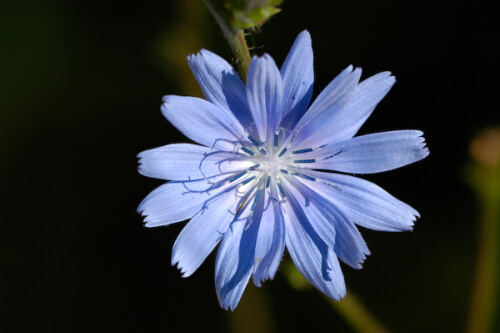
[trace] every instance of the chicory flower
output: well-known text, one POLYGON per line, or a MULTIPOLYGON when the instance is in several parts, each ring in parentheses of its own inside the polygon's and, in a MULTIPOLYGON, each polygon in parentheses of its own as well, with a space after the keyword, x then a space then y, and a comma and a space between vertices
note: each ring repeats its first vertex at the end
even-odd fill
POLYGON ((298 36, 281 68, 277 67, 271 56, 253 57, 245 85, 232 67, 220 57, 204 49, 188 58, 188 62, 207 100, 176 95, 163 97, 162 113, 179 131, 198 144, 182 143, 168 145, 139 153, 139 172, 143 175, 170 181, 149 194, 138 207, 147 227, 164 226, 190 219, 173 246, 172 265, 177 265, 184 277, 192 275, 219 243, 215 271, 215 284, 221 306, 225 309, 236 307, 250 278, 259 287, 263 281, 274 277, 286 248, 295 265, 308 281, 335 301, 345 296, 346 288, 339 260, 356 269, 360 268, 369 251, 356 225, 380 231, 409 231, 419 214, 415 209, 393 197, 375 184, 347 174, 371 174, 395 169, 422 159, 429 155, 421 132, 416 130, 392 131, 353 137, 395 82, 390 72, 382 72, 360 82, 361 69, 348 66, 324 89, 310 106, 314 77, 311 38, 305 30, 298 36))

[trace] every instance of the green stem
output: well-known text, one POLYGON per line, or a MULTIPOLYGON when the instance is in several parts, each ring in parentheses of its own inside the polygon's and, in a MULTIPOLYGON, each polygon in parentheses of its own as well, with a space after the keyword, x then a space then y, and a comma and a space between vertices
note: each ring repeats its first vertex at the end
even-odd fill
POLYGON ((350 293, 348 293, 346 297, 338 302, 328 298, 330 305, 341 315, 349 326, 356 332, 373 333, 383 333, 388 332, 367 310, 359 301, 355 296, 350 293))
POLYGON ((229 324, 230 332, 239 333, 271 333, 276 331, 274 320, 272 313, 272 309, 265 290, 256 287, 250 282, 246 289, 243 297, 234 312, 229 312, 226 314, 229 324))
POLYGON ((231 19, 223 8, 219 5, 215 4, 213 0, 202 0, 220 27, 225 37, 229 44, 231 50, 235 57, 239 73, 243 81, 246 82, 246 78, 251 58, 247 43, 245 37, 243 30, 230 24, 231 19))
POLYGON ((500 275, 498 267, 500 247, 499 243, 500 237, 500 168, 489 168, 475 164, 470 170, 470 179, 475 189, 481 205, 482 214, 478 246, 477 263, 468 320, 467 332, 472 333, 481 333, 492 332, 495 322, 497 305, 498 279, 500 275))
MULTIPOLYGON (((352 293, 348 292, 346 297, 339 301, 335 301, 325 296, 332 308, 345 320, 346 324, 352 328, 355 332, 366 333, 384 333, 388 331, 364 306, 352 293)), ((303 291, 311 288, 312 287, 289 260, 284 267, 284 272, 289 283, 294 289, 303 291)))

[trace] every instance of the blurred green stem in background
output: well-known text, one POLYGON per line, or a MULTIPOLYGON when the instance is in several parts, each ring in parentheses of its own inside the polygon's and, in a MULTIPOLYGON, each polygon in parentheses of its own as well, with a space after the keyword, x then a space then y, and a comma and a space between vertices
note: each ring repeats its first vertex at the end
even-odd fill
POLYGON ((278 13, 279 9, 276 6, 280 4, 283 0, 203 0, 206 6, 221 29, 236 59, 236 63, 242 80, 246 83, 246 77, 251 59, 249 49, 245 37, 245 29, 255 29, 261 26, 272 16, 278 13))
POLYGON ((258 288, 251 283, 249 283, 237 308, 232 312, 228 312, 227 315, 230 331, 236 333, 271 333, 276 331, 276 326, 274 321, 274 317, 272 309, 270 305, 272 304, 268 299, 268 295, 263 288, 258 288))
POLYGON ((495 321, 498 317, 498 275, 500 245, 499 241, 500 225, 500 128, 491 128, 483 131, 473 140, 470 146, 470 153, 473 161, 466 169, 466 178, 475 191, 477 198, 481 215, 476 266, 467 327, 467 332, 474 333, 493 332, 495 327, 495 321))
MULTIPOLYGON (((372 316, 357 298, 351 293, 347 293, 347 296, 343 299, 339 301, 335 301, 324 295, 331 307, 344 319, 347 324, 353 331, 363 333, 384 333, 389 331, 372 316)), ((297 290, 302 291, 311 289, 311 285, 309 283, 300 273, 290 260, 284 266, 284 273, 290 285, 297 290)))

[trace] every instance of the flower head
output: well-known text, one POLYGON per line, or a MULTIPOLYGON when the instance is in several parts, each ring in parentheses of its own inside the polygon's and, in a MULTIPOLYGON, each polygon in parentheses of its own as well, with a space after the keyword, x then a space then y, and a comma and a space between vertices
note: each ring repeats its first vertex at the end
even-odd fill
POLYGON ((344 173, 368 174, 391 170, 417 161, 429 155, 421 132, 414 130, 392 131, 353 137, 396 80, 388 71, 380 73, 360 82, 361 68, 347 67, 324 89, 309 107, 314 79, 311 37, 305 30, 297 38, 280 70, 269 55, 253 58, 249 69, 246 87, 229 63, 206 49, 188 58, 188 62, 207 100, 181 96, 166 96, 163 100, 162 111, 165 117, 186 136, 199 144, 172 144, 140 153, 140 174, 170 181, 150 193, 138 207, 147 227, 163 226, 190 219, 173 246, 172 264, 178 266, 184 277, 191 275, 219 243, 215 271, 216 290, 221 306, 226 309, 236 307, 250 278, 259 287, 264 280, 273 279, 286 248, 296 266, 309 282, 333 299, 339 300, 347 293, 339 260, 356 269, 360 268, 369 251, 356 225, 376 230, 389 231, 410 231, 419 213, 372 183, 344 173))

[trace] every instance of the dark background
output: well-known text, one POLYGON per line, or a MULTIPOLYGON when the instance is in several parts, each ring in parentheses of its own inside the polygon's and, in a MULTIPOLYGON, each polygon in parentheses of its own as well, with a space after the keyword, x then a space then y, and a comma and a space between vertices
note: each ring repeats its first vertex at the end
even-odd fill
MULTIPOLYGON (((144 196, 162 182, 138 175, 136 157, 140 151, 172 142, 186 141, 160 114, 161 97, 166 94, 201 94, 185 63, 185 55, 205 47, 229 59, 233 59, 219 31, 199 1, 0 1, 0 185, 2 193, 0 231, 0 332, 219 332, 231 329, 245 307, 246 293, 235 314, 219 309, 213 284, 214 264, 213 254, 194 276, 184 280, 170 264, 171 247, 182 225, 146 230, 135 210, 144 196)), ((498 123, 498 73, 499 57, 496 12, 485 3, 465 1, 284 1, 282 11, 249 40, 254 53, 269 52, 280 65, 298 33, 307 28, 312 34, 315 57, 315 95, 349 63, 363 68, 365 78, 385 69, 393 72, 398 81, 362 129, 361 133, 397 129, 423 129, 431 154, 426 160, 396 171, 367 177, 418 210, 422 216, 412 233, 393 234, 362 230, 372 254, 360 272, 343 265, 348 287, 382 323, 394 332, 463 332, 470 297, 480 212, 474 193, 465 181, 469 142, 480 129, 498 123)), ((343 320, 316 291, 298 292, 289 286, 280 271, 274 281, 267 282, 262 289, 276 332, 325 331, 350 332, 343 320)))

